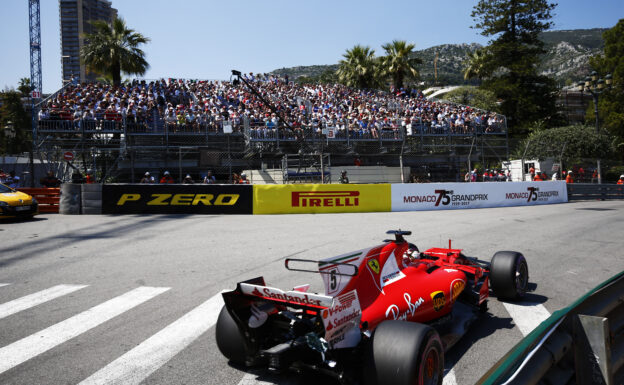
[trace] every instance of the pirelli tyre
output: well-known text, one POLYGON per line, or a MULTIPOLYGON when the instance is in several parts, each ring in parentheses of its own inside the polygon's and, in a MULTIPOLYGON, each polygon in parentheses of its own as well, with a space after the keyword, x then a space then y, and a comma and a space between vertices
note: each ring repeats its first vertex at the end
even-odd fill
POLYGON ((239 364, 245 364, 246 353, 245 348, 244 337, 241 332, 236 323, 224 305, 219 315, 216 326, 216 342, 219 349, 224 356, 234 363, 239 364))
POLYGON ((444 352, 441 340, 436 330, 427 325, 412 322, 398 321, 383 321, 376 329, 369 344, 363 376, 364 383, 370 385, 438 385, 442 384, 444 367, 444 352))
POLYGON ((497 251, 494 255, 491 261, 490 272, 490 285, 494 293, 499 299, 506 300, 518 300, 525 296, 528 286, 529 278, 528 269, 528 265, 524 257, 521 253, 512 251, 497 251))

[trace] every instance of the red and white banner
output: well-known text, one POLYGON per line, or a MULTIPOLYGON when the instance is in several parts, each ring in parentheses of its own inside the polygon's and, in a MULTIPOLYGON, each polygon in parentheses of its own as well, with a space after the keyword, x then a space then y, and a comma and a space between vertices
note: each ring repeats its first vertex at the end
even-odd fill
POLYGON ((542 182, 491 182, 457 183, 403 184, 392 184, 391 193, 392 211, 410 211, 478 208, 516 206, 527 206, 543 204, 564 203, 568 201, 566 182, 562 181, 546 181, 542 182))

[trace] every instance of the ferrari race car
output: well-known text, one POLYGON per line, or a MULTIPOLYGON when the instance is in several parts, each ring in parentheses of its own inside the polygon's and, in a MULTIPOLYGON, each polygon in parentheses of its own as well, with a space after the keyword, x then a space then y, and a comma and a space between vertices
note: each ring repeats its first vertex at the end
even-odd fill
POLYGON ((235 290, 223 293, 224 304, 216 324, 216 341, 221 353, 233 363, 249 366, 264 366, 275 372, 312 370, 331 376, 345 384, 441 384, 443 379, 444 353, 458 341, 473 321, 486 309, 491 289, 499 299, 516 300, 524 296, 528 285, 528 265, 521 252, 503 251, 496 252, 490 263, 464 255, 460 249, 446 248, 432 248, 422 252, 413 244, 407 242, 404 237, 410 231, 390 230, 396 238, 377 246, 318 261, 291 258, 285 260, 286 269, 321 273, 326 294, 311 293, 307 284, 287 291, 268 286, 261 277, 238 283, 235 290))

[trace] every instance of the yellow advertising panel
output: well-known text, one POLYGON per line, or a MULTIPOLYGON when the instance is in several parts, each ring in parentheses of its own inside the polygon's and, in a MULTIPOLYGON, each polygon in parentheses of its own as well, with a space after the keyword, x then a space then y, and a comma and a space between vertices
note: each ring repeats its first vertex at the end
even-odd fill
POLYGON ((391 210, 391 184, 336 184, 332 185, 322 184, 300 184, 294 185, 288 184, 286 185, 253 185, 253 214, 325 213, 372 212, 383 212, 391 210))

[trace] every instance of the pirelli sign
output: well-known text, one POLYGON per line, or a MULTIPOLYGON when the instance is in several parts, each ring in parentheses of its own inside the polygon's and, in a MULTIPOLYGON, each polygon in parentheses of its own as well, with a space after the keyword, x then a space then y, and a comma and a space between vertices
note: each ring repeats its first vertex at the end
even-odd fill
POLYGON ((326 185, 320 184, 302 184, 300 185, 256 185, 253 190, 254 200, 253 210, 254 214, 318 213, 372 212, 381 211, 391 211, 390 184, 343 184, 326 185))
POLYGON ((253 202, 252 185, 143 185, 131 184, 127 185, 105 184, 102 190, 102 213, 108 214, 251 214, 253 202))

